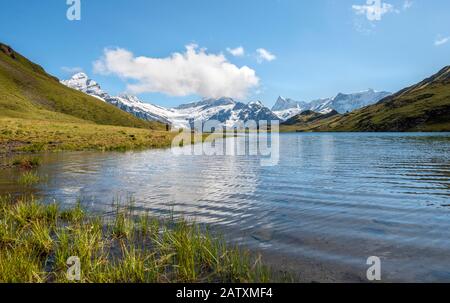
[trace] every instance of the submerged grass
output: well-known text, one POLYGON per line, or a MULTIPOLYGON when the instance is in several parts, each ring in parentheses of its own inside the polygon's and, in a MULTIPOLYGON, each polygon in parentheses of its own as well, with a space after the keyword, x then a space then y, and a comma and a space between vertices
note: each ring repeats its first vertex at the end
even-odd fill
POLYGON ((43 205, 30 196, 17 199, 6 197, 0 197, 0 282, 69 282, 66 274, 69 267, 66 263, 70 257, 78 257, 81 262, 81 278, 79 282, 87 283, 176 282, 267 282, 272 280, 271 272, 259 259, 251 256, 249 252, 227 246, 224 240, 212 234, 202 226, 180 219, 160 219, 150 218, 148 214, 137 216, 127 208, 117 207, 114 215, 108 219, 98 216, 88 216, 79 204, 71 209, 63 210, 57 204, 43 205))
POLYGON ((26 186, 30 186, 36 184, 40 182, 40 178, 37 174, 36 172, 30 171, 26 171, 19 176, 18 180, 18 184, 26 186))

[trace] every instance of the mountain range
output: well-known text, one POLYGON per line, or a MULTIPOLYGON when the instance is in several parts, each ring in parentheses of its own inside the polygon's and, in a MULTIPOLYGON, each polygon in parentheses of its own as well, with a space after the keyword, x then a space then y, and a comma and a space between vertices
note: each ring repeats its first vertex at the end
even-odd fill
POLYGON ((353 94, 339 94, 333 98, 315 100, 309 103, 296 101, 279 97, 271 111, 259 101, 243 103, 230 98, 206 99, 196 102, 181 105, 175 108, 166 108, 142 101, 138 97, 130 95, 111 96, 101 88, 97 82, 91 79, 84 73, 78 73, 68 80, 61 81, 62 84, 85 93, 117 107, 141 119, 149 121, 156 121, 169 124, 174 128, 184 128, 191 127, 198 121, 203 123, 213 120, 219 121, 223 126, 234 127, 239 123, 251 120, 258 121, 264 121, 278 120, 285 121, 302 112, 309 110, 320 113, 325 114, 335 111, 339 113, 345 113, 377 102, 391 93, 385 92, 377 92, 371 89, 366 91, 353 94))
POLYGON ((279 118, 285 121, 305 111, 313 111, 319 113, 326 114, 333 111, 343 114, 374 104, 392 93, 382 91, 378 92, 372 89, 368 89, 368 90, 356 93, 348 94, 339 93, 338 95, 333 98, 318 99, 310 102, 298 101, 281 97, 279 97, 272 110, 279 118))
POLYGON ((447 66, 432 76, 416 84, 401 90, 394 94, 386 97, 377 103, 349 113, 343 114, 334 111, 332 115, 327 115, 319 114, 313 117, 309 115, 300 114, 291 118, 282 125, 282 130, 287 131, 350 131, 373 132, 415 132, 419 131, 422 132, 431 131, 435 132, 450 131, 450 66, 447 66))
POLYGON ((85 93, 117 107, 142 119, 149 121, 158 121, 164 123, 169 124, 174 128, 186 128, 191 127, 197 122, 205 123, 212 120, 219 121, 223 126, 234 127, 239 123, 251 120, 259 121, 263 120, 268 121, 280 119, 270 109, 266 107, 259 101, 247 103, 243 103, 230 98, 206 99, 196 102, 181 105, 175 108, 166 108, 141 101, 138 97, 130 95, 111 96, 101 88, 99 84, 90 78, 84 73, 79 73, 74 75, 71 79, 61 81, 62 84, 74 89, 85 93))
POLYGON ((450 65, 444 68, 434 75, 418 83, 393 94, 371 90, 353 94, 339 94, 333 98, 316 100, 308 103, 280 97, 272 109, 267 108, 259 101, 244 103, 228 98, 206 99, 172 108, 166 108, 141 101, 137 97, 129 95, 112 96, 102 89, 99 84, 81 72, 68 80, 61 81, 45 72, 43 68, 24 57, 5 44, 0 44, 0 118, 51 123, 75 123, 86 125, 84 129, 88 131, 91 124, 161 130, 165 130, 164 124, 179 128, 187 127, 198 121, 203 123, 212 120, 218 120, 224 125, 231 127, 241 121, 256 120, 282 120, 282 130, 291 131, 450 131, 450 65))
POLYGON ((128 95, 114 96, 109 95, 106 91, 102 90, 99 84, 95 81, 91 79, 84 73, 78 73, 73 75, 71 79, 61 81, 61 83, 68 87, 82 92, 98 99, 102 101, 113 105, 124 111, 132 114, 138 118, 148 121, 156 121, 164 123, 170 123, 167 117, 167 110, 163 108, 147 103, 141 102, 137 97, 128 95))
MULTIPOLYGON (((168 132, 166 126, 162 123, 140 119, 96 97, 71 89, 60 83, 58 79, 45 71, 42 67, 23 56, 8 45, 0 43, 0 158, 18 153, 53 151, 79 151, 86 150, 109 151, 123 151, 131 149, 169 147, 176 133, 168 132)), ((95 89, 91 82, 90 89, 95 89)))

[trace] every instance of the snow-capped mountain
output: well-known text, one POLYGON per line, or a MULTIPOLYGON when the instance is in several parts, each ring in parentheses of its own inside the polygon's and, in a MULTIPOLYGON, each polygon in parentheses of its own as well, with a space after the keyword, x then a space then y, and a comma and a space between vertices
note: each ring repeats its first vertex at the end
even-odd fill
POLYGON ((280 119, 284 121, 308 109, 309 109, 309 104, 306 102, 300 101, 296 101, 291 99, 285 98, 280 96, 273 107, 272 110, 280 119))
POLYGON ((297 101, 287 98, 282 97, 280 96, 277 100, 274 106, 273 105, 272 111, 281 111, 294 108, 303 108, 308 106, 308 103, 303 101, 297 101))
POLYGON ((308 110, 323 114, 326 114, 334 110, 342 114, 373 104, 390 95, 388 92, 377 92, 371 89, 362 92, 351 94, 344 94, 340 93, 334 98, 321 99, 308 102, 300 101, 279 97, 272 110, 266 107, 259 101, 246 104, 230 98, 204 99, 200 101, 182 105, 175 108, 166 108, 141 101, 138 97, 129 95, 112 96, 103 90, 97 82, 91 79, 84 73, 78 73, 68 80, 61 81, 62 84, 90 95, 109 103, 144 120, 157 121, 168 124, 177 129, 192 127, 196 121, 204 122, 212 120, 219 121, 223 126, 232 127, 249 120, 260 121, 280 120, 285 121, 294 116, 308 110))
POLYGON ((392 94, 388 92, 379 92, 369 89, 370 90, 351 94, 347 94, 339 93, 336 97, 314 100, 310 102, 297 101, 280 97, 278 99, 272 110, 280 119, 287 120, 292 117, 308 110, 319 113, 326 114, 334 110, 342 114, 356 110, 375 103, 392 94))
POLYGON ((73 75, 71 79, 61 81, 61 83, 67 86, 85 93, 92 96, 96 97, 106 102, 106 99, 110 97, 105 91, 103 91, 98 83, 91 79, 84 73, 78 73, 73 75))
POLYGON ((169 118, 172 114, 169 110, 150 104, 142 102, 136 97, 127 95, 117 96, 110 96, 108 93, 101 89, 100 85, 95 81, 91 79, 84 73, 77 73, 70 79, 61 81, 61 83, 67 86, 80 91, 97 98, 105 102, 107 102, 123 110, 132 114, 141 119, 149 121, 158 121, 164 123, 171 124, 169 118))
POLYGON ((369 90, 357 93, 349 94, 343 94, 341 93, 336 96, 333 100, 330 107, 340 113, 345 113, 374 104, 378 102, 384 98, 392 94, 393 93, 387 92, 383 92, 385 91, 378 92, 370 88, 369 90))
POLYGON ((148 103, 142 102, 138 97, 130 95, 121 95, 117 97, 111 97, 106 101, 110 103, 123 110, 132 114, 141 119, 151 121, 158 121, 167 124, 173 124, 172 119, 177 115, 172 110, 148 103))
POLYGON ((264 121, 280 120, 270 109, 266 107, 259 101, 247 103, 249 104, 239 102, 230 98, 220 98, 218 99, 205 99, 199 102, 182 105, 174 109, 179 115, 184 117, 192 127, 196 122, 219 121, 224 126, 232 128, 239 125, 239 123, 251 121, 249 120, 257 121, 266 120, 264 121))
POLYGON ((223 126, 232 127, 238 125, 238 122, 246 122, 250 120, 261 121, 279 120, 278 116, 260 102, 251 102, 247 104, 229 98, 209 99, 204 99, 198 102, 181 105, 176 108, 166 108, 140 101, 138 97, 129 95, 111 96, 106 92, 102 90, 99 84, 83 73, 75 74, 70 80, 61 81, 62 84, 100 99, 113 105, 142 119, 150 121, 157 121, 169 124, 175 129, 192 127, 195 122, 204 122, 212 120, 219 121, 223 126))

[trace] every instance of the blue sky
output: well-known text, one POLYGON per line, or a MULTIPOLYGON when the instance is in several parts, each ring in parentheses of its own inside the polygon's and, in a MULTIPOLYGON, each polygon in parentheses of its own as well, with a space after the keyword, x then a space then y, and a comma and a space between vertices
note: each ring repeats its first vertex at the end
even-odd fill
POLYGON ((299 100, 308 100, 333 96, 339 92, 354 92, 370 88, 395 92, 432 74, 450 63, 450 0, 382 0, 377 20, 368 20, 366 0, 225 0, 81 0, 81 21, 70 21, 66 18, 67 0, 16 0, 3 5, 0 14, 0 39, 42 66, 50 73, 60 78, 70 77, 70 70, 81 69, 102 84, 103 88, 113 94, 129 91, 137 93, 145 100, 164 106, 171 106, 196 100, 203 96, 214 96, 221 93, 233 94, 244 101, 259 99, 270 107, 279 95, 299 100), (227 49, 244 48, 244 56, 233 56, 227 49), (191 46, 192 56, 187 57, 185 46, 194 44, 199 47, 191 46), (178 61, 170 55, 176 52, 181 54, 178 61), (257 54, 266 51, 265 59, 257 54))

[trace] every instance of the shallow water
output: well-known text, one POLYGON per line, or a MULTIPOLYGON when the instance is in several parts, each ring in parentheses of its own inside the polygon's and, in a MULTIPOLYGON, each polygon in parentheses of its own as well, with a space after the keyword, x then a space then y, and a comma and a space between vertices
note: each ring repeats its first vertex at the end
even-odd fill
MULTIPOLYGON (((367 268, 366 261, 369 256, 379 256, 382 261, 383 280, 416 282, 429 281, 450 281, 450 134, 282 134, 280 138, 280 159, 277 166, 263 167, 258 156, 175 156, 170 149, 123 153, 63 153, 42 155, 43 163, 37 172, 47 180, 32 191, 48 201, 55 199, 70 204, 81 198, 88 207, 100 211, 109 210, 113 198, 134 196, 138 209, 157 215, 172 213, 187 216, 225 231, 230 240, 265 253, 275 259, 283 260, 287 268, 306 266, 301 260, 311 260, 311 279, 328 280, 364 280, 367 268), (325 279, 320 272, 330 276, 325 279)), ((19 193, 25 190, 15 184, 19 171, 12 169, 0 171, 0 193, 19 193)))

